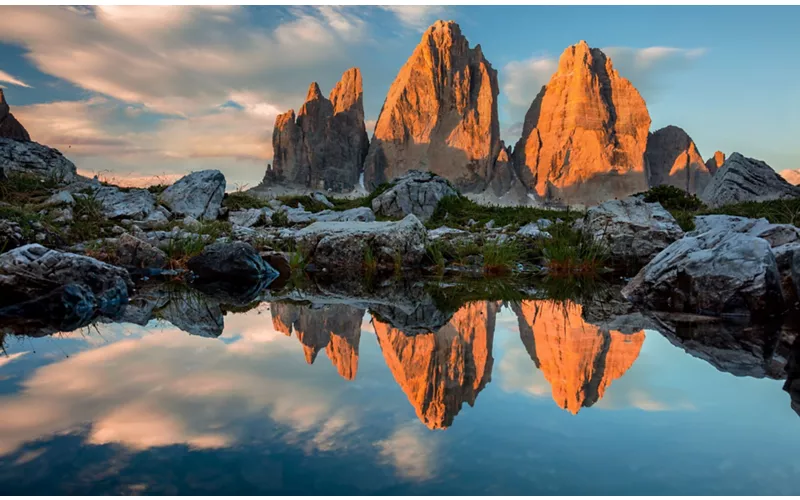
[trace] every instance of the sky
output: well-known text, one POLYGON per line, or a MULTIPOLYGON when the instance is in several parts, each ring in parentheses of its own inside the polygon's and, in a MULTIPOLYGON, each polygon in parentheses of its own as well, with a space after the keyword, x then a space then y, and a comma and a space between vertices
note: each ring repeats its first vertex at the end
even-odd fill
POLYGON ((472 46, 479 44, 498 74, 501 136, 508 145, 517 141, 525 112, 541 86, 549 80, 564 49, 582 39, 608 53, 619 73, 633 82, 647 103, 653 130, 672 124, 686 129, 706 159, 719 149, 763 160, 777 170, 800 168, 800 68, 796 57, 800 7, 682 6, 502 6, 279 7, 227 6, 70 7, 4 6, 0 8, 0 82, 14 113, 36 141, 61 150, 83 172, 130 184, 174 179, 192 170, 218 168, 226 175, 229 187, 255 187, 272 158, 271 137, 275 116, 289 109, 299 110, 311 82, 316 80, 326 95, 348 67, 358 66, 362 70, 367 131, 371 133, 390 85, 428 26, 438 19, 456 20, 472 46))

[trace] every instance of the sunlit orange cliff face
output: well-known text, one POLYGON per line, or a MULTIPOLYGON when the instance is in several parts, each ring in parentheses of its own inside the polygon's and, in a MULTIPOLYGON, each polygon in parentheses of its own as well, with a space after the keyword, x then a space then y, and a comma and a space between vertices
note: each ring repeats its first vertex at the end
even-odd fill
POLYGON ((582 306, 572 303, 559 303, 551 301, 525 301, 511 306, 518 318, 521 339, 533 361, 550 384, 553 398, 560 407, 576 415, 582 407, 589 407, 601 399, 611 382, 619 378, 631 367, 638 356, 645 337, 643 330, 629 335, 614 331, 605 331, 584 321, 582 317, 582 306))
POLYGON ((490 380, 493 361, 492 348, 496 314, 499 307, 495 302, 474 302, 464 306, 455 313, 450 322, 434 333, 419 334, 410 336, 373 316, 373 323, 380 347, 391 372, 415 409, 419 419, 432 430, 449 427, 464 402, 474 406, 477 395, 490 380))
POLYGON ((287 303, 272 303, 271 308, 273 327, 290 337, 292 329, 302 344, 307 363, 312 364, 318 354, 323 348, 340 375, 347 380, 354 380, 358 366, 358 349, 361 331, 361 322, 365 310, 343 305, 336 304, 317 307, 287 303))

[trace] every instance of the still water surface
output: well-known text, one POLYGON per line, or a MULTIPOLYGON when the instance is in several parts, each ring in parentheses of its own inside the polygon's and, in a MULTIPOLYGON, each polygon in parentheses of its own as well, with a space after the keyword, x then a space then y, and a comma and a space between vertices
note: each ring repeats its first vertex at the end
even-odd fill
POLYGON ((474 302, 463 305, 438 332, 408 335, 366 310, 344 304, 262 303, 253 310, 225 315, 223 333, 217 338, 191 335, 160 318, 141 326, 126 323, 106 324, 41 338, 7 336, 0 362, 0 491, 4 493, 278 494, 800 494, 800 421, 780 380, 724 373, 651 329, 625 333, 585 322, 580 304, 530 300, 519 303, 474 302))

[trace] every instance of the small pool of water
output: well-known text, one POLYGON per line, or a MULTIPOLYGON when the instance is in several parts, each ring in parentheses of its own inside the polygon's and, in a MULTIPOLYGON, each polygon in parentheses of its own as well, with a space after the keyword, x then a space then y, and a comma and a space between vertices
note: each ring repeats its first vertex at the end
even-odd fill
POLYGON ((608 323, 587 321, 584 306, 567 301, 528 300, 514 303, 479 301, 464 304, 433 333, 400 326, 377 312, 345 303, 265 302, 245 312, 226 312, 221 335, 202 336, 204 328, 179 328, 164 319, 151 319, 144 327, 129 323, 98 323, 84 329, 37 338, 7 335, 0 361, 0 490, 5 494, 461 494, 800 494, 800 420, 781 381, 764 376, 786 360, 776 354, 743 349, 741 353, 714 346, 699 350, 649 329, 633 331, 608 323))

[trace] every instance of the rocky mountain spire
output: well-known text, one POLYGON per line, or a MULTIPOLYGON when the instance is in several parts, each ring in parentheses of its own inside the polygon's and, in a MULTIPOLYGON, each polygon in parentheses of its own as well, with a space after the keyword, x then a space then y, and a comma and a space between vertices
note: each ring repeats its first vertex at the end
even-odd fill
POLYGON ((514 161, 520 176, 541 198, 572 203, 592 204, 646 190, 645 165, 645 150, 650 123, 650 119, 644 100, 630 82, 618 74, 611 61, 601 50, 589 47, 585 40, 564 50, 560 58, 558 69, 534 100, 525 118, 522 135, 514 149, 514 161))
POLYGON ((332 91, 329 99, 325 98, 316 82, 310 84, 305 102, 295 117, 293 110, 277 116, 273 133, 273 168, 266 174, 264 183, 288 183, 316 189, 330 189, 336 191, 350 190, 357 184, 364 159, 368 149, 368 139, 364 122, 362 78, 358 67, 347 70, 332 91))
POLYGON ((499 91, 496 72, 485 58, 479 45, 471 49, 456 22, 439 20, 427 29, 410 57, 401 69, 389 90, 377 122, 374 135, 364 167, 365 185, 369 189, 414 169, 432 171, 450 180, 463 190, 476 190, 484 188, 500 148, 497 98, 499 91))
POLYGON ((722 166, 725 163, 726 157, 724 153, 720 151, 715 151, 714 156, 708 159, 705 164, 711 175, 714 175, 722 166))
POLYGON ((31 141, 30 136, 26 130, 10 111, 10 108, 6 100, 3 90, 0 88, 0 138, 6 138, 24 141, 31 141))
POLYGON ((695 144, 689 135, 682 128, 670 125, 650 134, 648 138, 646 154, 648 169, 648 183, 650 187, 666 184, 680 188, 692 194, 701 194, 711 179, 711 175, 695 144))

